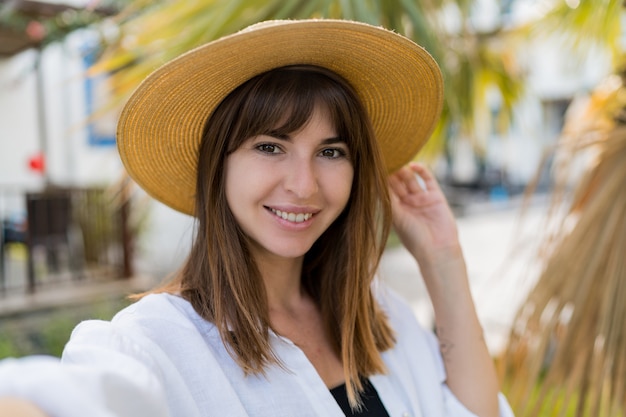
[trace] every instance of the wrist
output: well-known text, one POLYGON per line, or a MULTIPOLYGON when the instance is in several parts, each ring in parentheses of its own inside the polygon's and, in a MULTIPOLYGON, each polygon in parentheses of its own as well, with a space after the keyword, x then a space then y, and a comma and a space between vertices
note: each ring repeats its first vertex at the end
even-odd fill
POLYGON ((438 275, 446 272, 450 270, 457 270, 460 268, 465 269, 465 262, 461 246, 458 243, 450 246, 428 251, 422 251, 414 254, 414 255, 423 274, 434 274, 438 275))
POLYGON ((469 285, 466 264, 460 247, 454 247, 447 250, 429 254, 429 256, 423 256, 418 262, 421 274, 434 305, 443 300, 454 300, 465 299, 469 291, 469 285))

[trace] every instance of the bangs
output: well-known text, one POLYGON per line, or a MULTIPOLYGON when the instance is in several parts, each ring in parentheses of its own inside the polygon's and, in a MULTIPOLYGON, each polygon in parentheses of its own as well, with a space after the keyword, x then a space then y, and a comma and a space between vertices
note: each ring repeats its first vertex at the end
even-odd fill
POLYGON ((318 107, 326 111, 331 123, 338 135, 352 151, 354 146, 355 132, 347 126, 359 119, 353 109, 362 107, 356 95, 348 83, 332 72, 322 68, 308 65, 299 65, 279 68, 259 75, 240 86, 227 99, 234 98, 239 99, 237 123, 233 127, 228 153, 234 152, 245 140, 258 135, 269 135, 277 137, 283 137, 299 130, 309 121, 314 110, 318 107))

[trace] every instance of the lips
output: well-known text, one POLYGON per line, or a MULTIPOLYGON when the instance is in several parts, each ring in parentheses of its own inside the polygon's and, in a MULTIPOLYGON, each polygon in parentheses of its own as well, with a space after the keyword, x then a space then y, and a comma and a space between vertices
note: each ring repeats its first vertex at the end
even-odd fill
POLYGON ((310 219, 313 215, 313 213, 300 213, 288 212, 279 210, 272 208, 268 209, 277 216, 285 220, 296 223, 301 223, 305 221, 310 219))

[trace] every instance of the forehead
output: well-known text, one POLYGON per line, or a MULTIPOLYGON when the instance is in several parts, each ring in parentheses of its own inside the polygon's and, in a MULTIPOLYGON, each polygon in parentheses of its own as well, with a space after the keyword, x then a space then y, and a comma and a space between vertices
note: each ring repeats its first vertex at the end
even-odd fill
POLYGON ((280 69, 259 75, 240 86, 232 96, 232 102, 226 122, 229 139, 228 151, 234 150, 247 139, 259 135, 267 134, 286 137, 302 129, 311 119, 317 108, 335 131, 335 136, 339 136, 351 147, 357 147, 363 133, 363 125, 368 123, 362 117, 367 117, 355 93, 346 83, 316 69, 311 72, 308 67, 295 70, 289 69, 280 69))
POLYGON ((289 135, 290 137, 298 134, 304 132, 308 134, 312 133, 316 136, 324 137, 324 139, 337 137, 337 129, 335 124, 331 117, 331 114, 327 107, 322 105, 315 105, 311 113, 305 123, 289 135))
POLYGON ((277 134, 288 135, 310 128, 328 131, 336 135, 340 124, 341 117, 336 110, 331 109, 330 104, 320 100, 314 100, 312 104, 302 105, 283 105, 280 111, 280 117, 273 123, 265 128, 277 134))

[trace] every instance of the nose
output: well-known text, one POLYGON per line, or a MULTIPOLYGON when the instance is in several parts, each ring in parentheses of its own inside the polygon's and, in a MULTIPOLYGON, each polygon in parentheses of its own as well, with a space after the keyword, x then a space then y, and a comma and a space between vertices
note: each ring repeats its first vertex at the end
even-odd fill
POLYGON ((284 185, 286 190, 300 199, 305 199, 310 197, 318 191, 318 181, 316 169, 312 161, 306 160, 303 158, 295 158, 291 164, 287 168, 285 175, 284 185))

